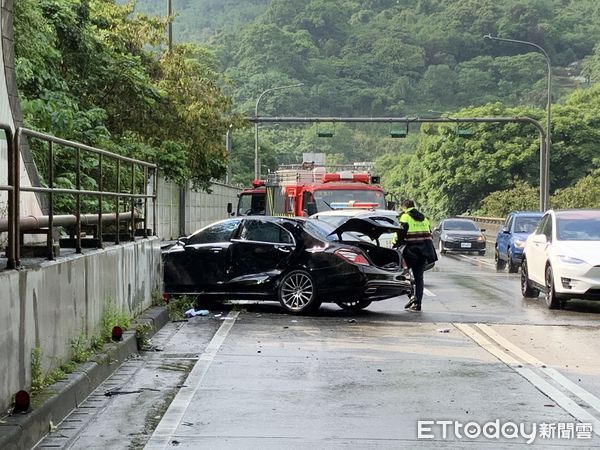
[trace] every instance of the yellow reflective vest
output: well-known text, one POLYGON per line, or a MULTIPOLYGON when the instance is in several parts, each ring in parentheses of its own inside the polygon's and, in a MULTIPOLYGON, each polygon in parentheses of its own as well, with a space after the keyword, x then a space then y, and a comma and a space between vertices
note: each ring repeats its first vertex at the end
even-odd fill
MULTIPOLYGON (((400 215, 398 220, 401 225, 406 223, 408 230, 403 240, 406 243, 427 241, 432 239, 430 224, 427 218, 421 221, 415 220, 408 212, 415 208, 409 208, 400 215)), ((392 240, 392 244, 395 245, 399 239, 397 234, 392 240)))

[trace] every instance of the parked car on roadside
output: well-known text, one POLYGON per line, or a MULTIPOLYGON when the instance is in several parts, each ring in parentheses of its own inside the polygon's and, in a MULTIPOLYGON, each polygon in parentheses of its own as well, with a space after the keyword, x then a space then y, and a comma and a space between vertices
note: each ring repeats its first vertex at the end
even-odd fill
POLYGON ((278 300, 286 311, 297 314, 315 311, 324 302, 334 302, 344 309, 357 310, 365 308, 372 302, 412 293, 411 283, 400 267, 398 253, 359 238, 354 232, 376 240, 383 234, 398 231, 393 224, 385 224, 369 219, 351 218, 336 228, 317 219, 261 216, 237 217, 214 223, 180 240, 163 254, 164 270, 164 292, 171 295, 190 294, 209 299, 225 299, 278 300))
MULTIPOLYGON (((398 212, 390 210, 374 209, 364 209, 353 208, 349 209, 341 209, 319 212, 310 217, 326 222, 335 227, 337 227, 352 217, 361 218, 367 218, 396 226, 400 226, 397 221, 398 217, 398 212)), ((380 246, 388 248, 392 248, 392 239, 396 233, 383 233, 376 242, 380 246)))
POLYGON ((521 268, 521 289, 523 297, 536 297, 544 291, 546 304, 550 309, 560 308, 568 299, 574 298, 596 300, 600 300, 600 209, 590 209, 586 210, 550 210, 545 213, 534 233, 529 236, 525 245, 521 268))
POLYGON ((458 252, 465 253, 476 252, 481 256, 485 255, 486 247, 486 239, 483 233, 486 229, 480 229, 474 221, 470 219, 458 218, 450 218, 441 221, 437 227, 432 231, 433 240, 440 254, 444 254, 447 252, 458 252))
POLYGON ((509 213, 503 226, 499 231, 496 237, 495 250, 496 270, 503 270, 508 265, 508 273, 517 273, 521 264, 522 255, 526 240, 529 235, 534 232, 539 222, 544 213, 532 211, 517 211, 509 213))

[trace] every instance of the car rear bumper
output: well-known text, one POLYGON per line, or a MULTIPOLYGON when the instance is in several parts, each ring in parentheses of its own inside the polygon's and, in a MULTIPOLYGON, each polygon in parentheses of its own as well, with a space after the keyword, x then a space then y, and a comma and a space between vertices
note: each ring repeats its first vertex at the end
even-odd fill
POLYGON ((379 280, 375 281, 369 281, 366 285, 364 289, 362 298, 371 301, 377 301, 403 295, 407 295, 412 293, 412 286, 409 280, 403 281, 384 281, 379 280))

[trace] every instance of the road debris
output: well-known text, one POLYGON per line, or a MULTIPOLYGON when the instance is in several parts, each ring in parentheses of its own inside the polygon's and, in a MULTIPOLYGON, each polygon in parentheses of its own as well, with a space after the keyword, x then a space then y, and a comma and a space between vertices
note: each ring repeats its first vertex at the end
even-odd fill
POLYGON ((208 310, 196 310, 193 308, 191 308, 184 312, 184 317, 189 318, 195 317, 198 316, 206 316, 210 313, 209 312, 208 310))
POLYGON ((440 333, 449 333, 450 331, 450 329, 448 328, 443 328, 436 330, 440 333))

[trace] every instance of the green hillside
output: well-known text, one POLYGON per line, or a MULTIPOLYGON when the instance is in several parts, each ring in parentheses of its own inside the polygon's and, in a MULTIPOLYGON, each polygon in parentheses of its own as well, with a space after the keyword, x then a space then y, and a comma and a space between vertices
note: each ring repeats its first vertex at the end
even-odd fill
MULTIPOLYGON (((231 31, 242 25, 252 21, 264 12, 267 6, 268 0, 172 0, 172 7, 175 18, 173 24, 173 38, 175 42, 204 42, 210 37, 222 31, 231 31)), ((167 16, 167 0, 136 0, 136 10, 152 16, 167 16)), ((117 3, 126 3, 126 0, 118 0, 117 3)))

